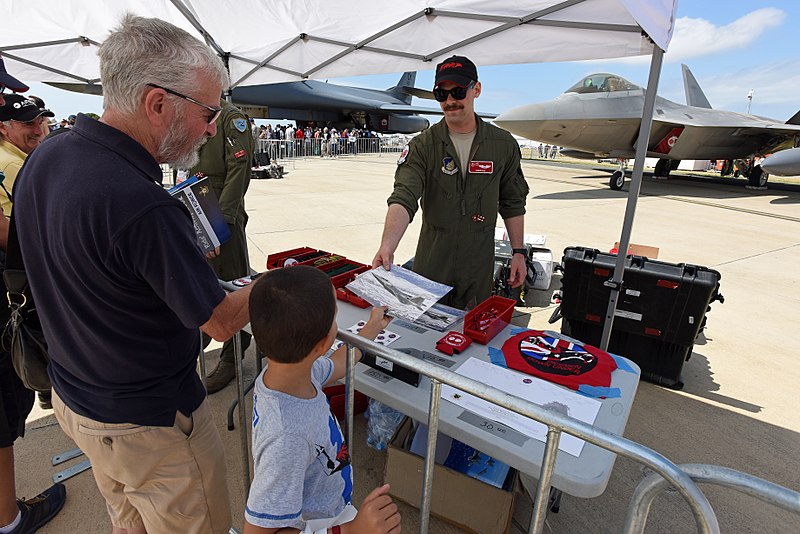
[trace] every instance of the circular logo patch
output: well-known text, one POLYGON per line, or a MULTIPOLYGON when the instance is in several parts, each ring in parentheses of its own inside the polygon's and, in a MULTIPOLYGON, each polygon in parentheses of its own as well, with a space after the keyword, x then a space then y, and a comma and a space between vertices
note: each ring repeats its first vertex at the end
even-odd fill
POLYGON ((518 346, 520 354, 527 364, 542 372, 559 375, 580 375, 591 371, 597 364, 598 358, 577 345, 545 336, 530 335, 521 339, 518 346))

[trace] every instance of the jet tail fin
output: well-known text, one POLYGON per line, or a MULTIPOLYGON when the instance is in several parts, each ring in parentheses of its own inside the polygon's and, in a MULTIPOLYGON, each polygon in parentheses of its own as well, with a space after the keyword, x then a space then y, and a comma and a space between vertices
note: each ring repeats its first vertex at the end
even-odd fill
POLYGON ((687 65, 681 64, 682 69, 685 93, 687 105, 697 107, 711 109, 712 107, 697 81, 687 65))
POLYGON ((787 124, 800 125, 800 111, 799 111, 794 115, 786 122, 787 124))
POLYGON ((414 87, 417 72, 413 71, 409 71, 404 73, 396 86, 386 90, 391 94, 405 103, 411 105, 413 95, 419 98, 434 99, 431 91, 414 87))

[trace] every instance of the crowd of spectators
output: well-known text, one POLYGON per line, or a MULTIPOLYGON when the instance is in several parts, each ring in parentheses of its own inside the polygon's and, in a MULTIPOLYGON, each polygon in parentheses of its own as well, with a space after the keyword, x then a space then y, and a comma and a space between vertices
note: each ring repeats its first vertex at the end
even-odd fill
POLYGON ((272 124, 256 126, 251 119, 251 126, 254 137, 258 140, 259 152, 268 154, 270 159, 312 156, 325 157, 334 157, 344 154, 350 154, 355 155, 370 145, 359 144, 359 139, 378 139, 377 133, 365 129, 347 128, 340 131, 333 127, 321 126, 313 127, 308 125, 303 128, 294 126, 290 124, 273 126, 272 124))

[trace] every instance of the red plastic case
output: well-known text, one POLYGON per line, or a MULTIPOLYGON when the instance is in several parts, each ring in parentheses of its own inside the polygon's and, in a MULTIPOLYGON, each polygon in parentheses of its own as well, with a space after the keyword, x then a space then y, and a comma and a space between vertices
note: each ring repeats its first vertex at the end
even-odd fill
POLYGON ((465 315, 464 326, 464 334, 481 344, 486 344, 509 324, 513 315, 514 307, 516 303, 514 300, 497 296, 491 296, 465 315), (486 321, 488 322, 482 329, 480 323, 486 321), (484 315, 490 312, 495 309, 495 313, 485 316, 484 315))
POLYGON ((319 251, 316 249, 308 247, 300 247, 297 248, 275 253, 268 255, 266 266, 268 270, 284 267, 284 261, 295 256, 296 256, 313 252, 323 252, 324 254, 328 254, 327 252, 319 251))

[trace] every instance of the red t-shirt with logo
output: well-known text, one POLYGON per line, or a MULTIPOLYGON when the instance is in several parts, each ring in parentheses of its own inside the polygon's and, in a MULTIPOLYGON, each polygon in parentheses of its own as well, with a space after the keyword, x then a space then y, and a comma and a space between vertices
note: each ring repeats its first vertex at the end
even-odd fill
POLYGON ((537 330, 527 330, 513 336, 504 343, 502 350, 508 368, 538 377, 576 390, 582 385, 609 387, 611 382, 611 374, 617 367, 616 362, 609 354, 595 347, 571 342, 537 330))

